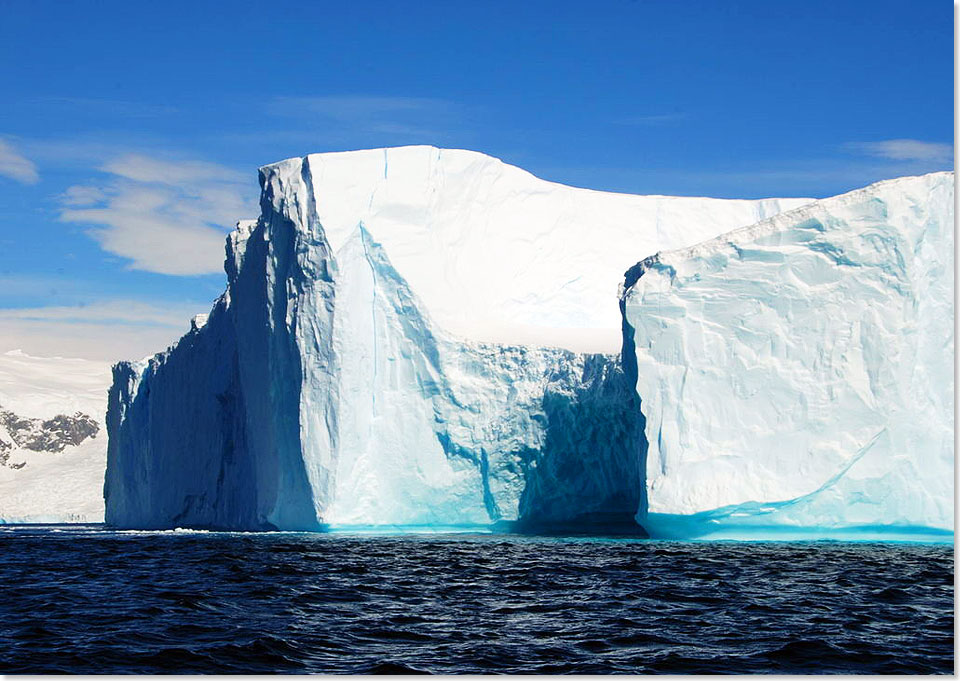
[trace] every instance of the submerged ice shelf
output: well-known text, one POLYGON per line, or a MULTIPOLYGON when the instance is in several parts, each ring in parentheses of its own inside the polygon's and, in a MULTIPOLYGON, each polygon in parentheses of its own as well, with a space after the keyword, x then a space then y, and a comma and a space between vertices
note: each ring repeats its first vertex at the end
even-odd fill
POLYGON ((693 536, 763 527, 830 528, 919 525, 950 529, 945 513, 952 508, 944 436, 942 363, 932 348, 948 342, 934 317, 943 315, 945 265, 928 254, 953 236, 946 176, 907 178, 834 199, 743 201, 628 196, 563 187, 474 152, 411 148, 307 156, 261 168, 261 217, 241 223, 227 241, 228 290, 176 346, 145 361, 116 365, 107 418, 110 440, 105 491, 107 522, 124 527, 312 530, 327 527, 619 527, 635 519, 662 536, 693 536), (906 388, 889 364, 915 355, 888 353, 920 343, 923 368, 906 388), (614 296, 625 253, 658 252, 628 272, 619 317, 614 296), (893 399, 926 399, 933 412, 895 415, 893 399), (897 430, 913 414, 915 431, 897 430), (911 481, 908 470, 929 465, 911 481), (625 362, 612 350, 622 341, 625 362))

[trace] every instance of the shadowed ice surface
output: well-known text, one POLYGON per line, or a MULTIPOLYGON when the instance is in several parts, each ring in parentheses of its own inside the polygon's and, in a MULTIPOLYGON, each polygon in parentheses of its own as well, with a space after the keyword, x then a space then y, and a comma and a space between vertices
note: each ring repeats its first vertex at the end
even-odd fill
POLYGON ((0 642, 0 673, 348 672, 679 673, 951 673, 953 669, 953 550, 951 545, 817 542, 674 542, 628 539, 572 539, 471 533, 410 535, 164 532, 115 532, 96 527, 0 527, 0 642))

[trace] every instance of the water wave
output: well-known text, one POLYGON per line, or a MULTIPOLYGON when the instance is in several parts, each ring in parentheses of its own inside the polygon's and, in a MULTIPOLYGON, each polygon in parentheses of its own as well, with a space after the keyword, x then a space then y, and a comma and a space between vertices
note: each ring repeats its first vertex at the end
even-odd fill
POLYGON ((0 532, 0 574, 6 587, 0 606, 0 672, 7 673, 515 673, 953 673, 953 556, 951 546, 825 542, 685 542, 525 537, 490 534, 408 535, 170 532, 113 532, 99 526, 14 528, 0 532))

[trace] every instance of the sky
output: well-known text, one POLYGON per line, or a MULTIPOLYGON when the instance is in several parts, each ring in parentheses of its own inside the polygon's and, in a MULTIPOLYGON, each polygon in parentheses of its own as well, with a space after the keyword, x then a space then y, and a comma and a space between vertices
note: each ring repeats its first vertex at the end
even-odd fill
POLYGON ((619 192, 748 198, 833 195, 892 177, 953 169, 954 100, 953 5, 948 0, 845 1, 729 0, 465 1, 261 2, 61 2, 0 0, 0 351, 107 359, 136 358, 162 349, 186 331, 191 315, 206 311, 223 288, 223 238, 237 219, 257 216, 257 167, 307 153, 417 144, 482 151, 555 182, 619 192))

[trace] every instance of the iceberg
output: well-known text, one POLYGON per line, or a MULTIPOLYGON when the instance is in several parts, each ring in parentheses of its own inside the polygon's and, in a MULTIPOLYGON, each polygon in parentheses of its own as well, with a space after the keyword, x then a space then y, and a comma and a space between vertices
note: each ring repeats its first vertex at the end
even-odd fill
POLYGON ((804 199, 730 200, 612 194, 557 185, 479 153, 426 147, 310 155, 261 168, 261 217, 240 223, 227 239, 227 291, 175 346, 146 360, 115 365, 106 421, 109 439, 105 494, 107 523, 122 527, 315 530, 340 527, 616 523, 646 511, 642 466, 646 444, 639 396, 616 355, 622 341, 617 297, 623 254, 686 246, 808 202, 804 199))
POLYGON ((648 449, 644 466, 648 509, 637 518, 654 536, 740 536, 803 530, 816 534, 859 528, 869 531, 918 530, 953 531, 954 434, 953 172, 884 181, 857 191, 812 203, 689 247, 649 256, 627 272, 621 302, 625 325, 624 368, 640 397, 648 449))
POLYGON ((227 290, 175 346, 146 360, 116 364, 107 413, 106 521, 119 527, 317 530, 322 528, 491 526, 551 528, 642 526, 654 536, 878 536, 952 532, 953 426, 953 174, 896 179, 830 199, 740 201, 610 194, 552 184, 492 158, 471 152, 409 147, 305 156, 261 168, 261 217, 241 222, 227 240, 227 290), (624 254, 657 252, 618 277, 624 254))

